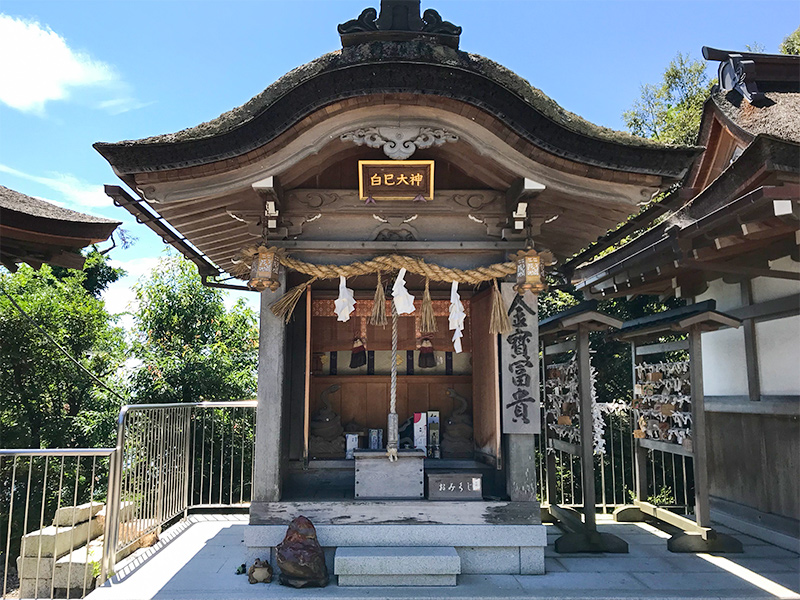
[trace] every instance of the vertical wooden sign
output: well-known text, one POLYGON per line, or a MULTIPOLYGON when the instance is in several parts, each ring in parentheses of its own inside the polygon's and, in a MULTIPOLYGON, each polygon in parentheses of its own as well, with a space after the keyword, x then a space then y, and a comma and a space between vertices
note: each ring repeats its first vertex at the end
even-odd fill
POLYGON ((501 293, 507 306, 512 329, 510 333, 501 335, 501 366, 502 396, 501 400, 502 414, 502 433, 507 434, 539 434, 541 426, 539 385, 537 295, 530 292, 520 295, 513 290, 513 284, 503 282, 501 286, 501 293))

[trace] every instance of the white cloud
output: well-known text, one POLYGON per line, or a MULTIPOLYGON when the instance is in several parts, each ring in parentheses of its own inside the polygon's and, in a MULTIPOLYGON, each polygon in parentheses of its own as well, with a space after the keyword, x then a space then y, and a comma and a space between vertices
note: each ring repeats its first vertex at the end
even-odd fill
MULTIPOLYGON (((60 173, 51 173, 47 176, 40 176, 26 173, 0 163, 0 173, 4 173, 46 186, 60 193, 69 204, 81 207, 97 208, 111 206, 113 201, 105 194, 103 184, 92 184, 82 180, 70 174, 60 173)), ((65 203, 53 202, 60 205, 65 203)))
POLYGON ((48 27, 35 22, 0 14, 0 102, 20 111, 43 115, 47 101, 68 100, 75 88, 99 88, 112 97, 99 102, 96 106, 113 114, 118 114, 144 105, 129 96, 128 86, 119 76, 111 65, 93 58, 87 54, 70 48, 65 39, 48 27))
POLYGON ((109 285, 102 295, 108 313, 120 315, 119 324, 127 331, 132 331, 134 322, 131 313, 137 309, 137 303, 133 286, 144 276, 149 274, 159 263, 160 257, 143 257, 121 261, 111 258, 108 263, 113 267, 126 270, 126 275, 117 281, 109 285))
POLYGON ((124 279, 132 279, 131 283, 136 283, 143 275, 149 275, 152 270, 156 268, 162 257, 142 257, 123 261, 112 259, 108 263, 115 268, 121 268, 126 271, 126 275, 124 279))

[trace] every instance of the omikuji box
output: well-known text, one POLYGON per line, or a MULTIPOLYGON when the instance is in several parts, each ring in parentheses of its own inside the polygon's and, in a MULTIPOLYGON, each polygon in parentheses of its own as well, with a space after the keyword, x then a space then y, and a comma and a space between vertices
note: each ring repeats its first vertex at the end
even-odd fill
POLYGON ((427 413, 423 412, 414 413, 414 447, 418 449, 426 449, 427 445, 427 413))

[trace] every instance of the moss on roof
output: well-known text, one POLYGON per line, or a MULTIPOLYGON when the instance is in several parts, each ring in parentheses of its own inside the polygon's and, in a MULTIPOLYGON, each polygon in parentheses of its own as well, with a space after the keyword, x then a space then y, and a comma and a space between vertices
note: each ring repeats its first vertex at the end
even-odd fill
POLYGON ((243 105, 233 109, 208 122, 173 133, 120 142, 119 145, 168 144, 193 141, 208 138, 231 131, 244 125, 268 108, 271 104, 297 86, 324 72, 342 70, 358 65, 403 62, 423 63, 473 72, 493 81, 515 94, 549 119, 581 135, 628 146, 668 147, 663 143, 592 124, 581 117, 564 109, 527 81, 508 69, 484 57, 443 46, 433 45, 428 40, 400 41, 376 41, 345 48, 328 54, 292 70, 243 105))
POLYGON ((791 141, 800 142, 800 92, 782 92, 772 91, 764 93, 767 101, 754 105, 744 99, 738 91, 724 92, 715 87, 712 96, 713 101, 728 118, 741 128, 752 135, 765 134, 791 141))

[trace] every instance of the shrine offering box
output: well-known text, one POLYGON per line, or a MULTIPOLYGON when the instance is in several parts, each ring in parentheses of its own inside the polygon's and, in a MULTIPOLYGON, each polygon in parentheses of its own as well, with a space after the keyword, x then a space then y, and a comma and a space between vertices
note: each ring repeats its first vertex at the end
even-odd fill
POLYGON ((424 450, 398 450, 398 461, 390 462, 385 451, 354 450, 355 464, 355 496, 356 500, 369 499, 420 499, 424 497, 424 464, 425 454, 424 450))
POLYGON ((482 500, 482 473, 463 473, 427 473, 427 499, 432 500, 482 500))
POLYGON ((427 446, 427 414, 424 412, 416 412, 414 415, 414 448, 425 450, 427 446))

